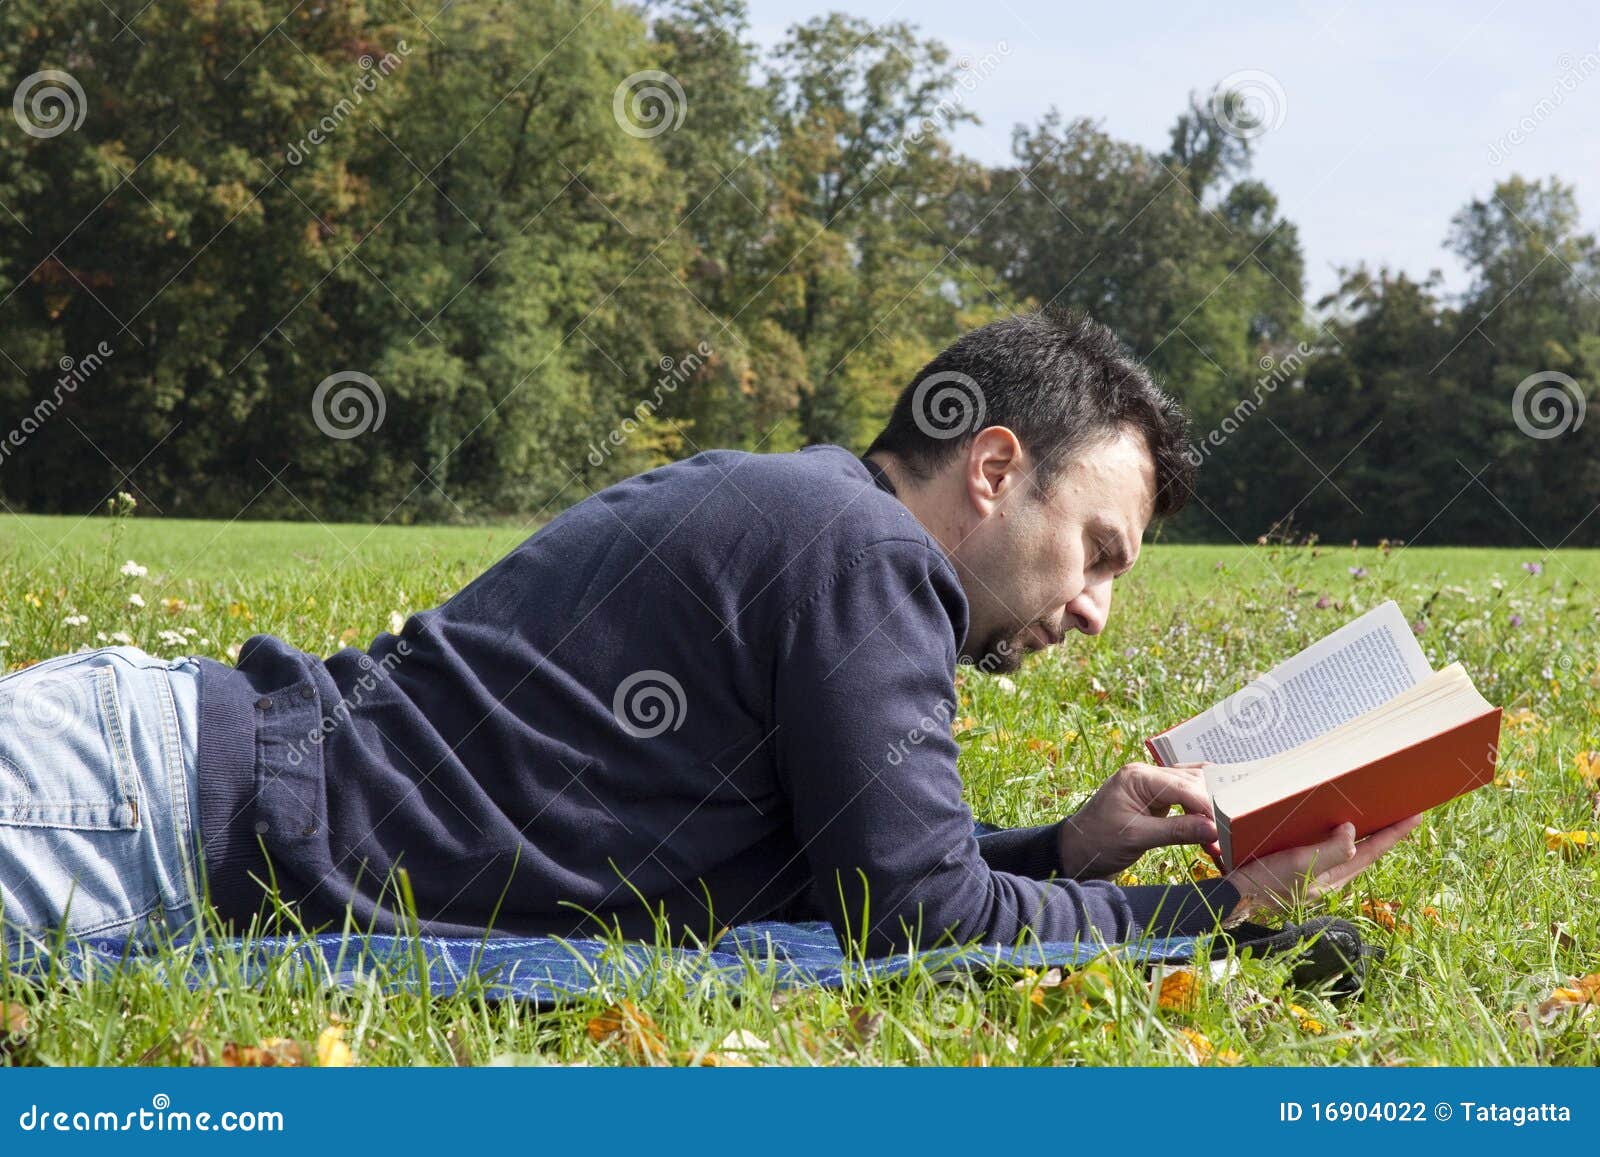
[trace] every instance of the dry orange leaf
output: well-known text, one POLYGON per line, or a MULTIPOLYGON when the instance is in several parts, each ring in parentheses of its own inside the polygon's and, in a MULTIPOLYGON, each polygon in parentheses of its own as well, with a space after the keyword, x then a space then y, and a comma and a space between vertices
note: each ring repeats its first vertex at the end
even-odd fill
POLYGON ((610 1042, 620 1043, 635 1061, 656 1062, 665 1060, 667 1052, 664 1040, 649 1014, 641 1010, 630 1001, 624 1000, 619 1004, 611 1006, 586 1023, 589 1037, 598 1044, 610 1042))
POLYGON ((1600 846, 1600 832, 1584 830, 1563 831, 1547 826, 1545 830, 1545 838, 1547 849, 1571 858, 1593 851, 1596 846, 1600 846))
POLYGON ((1361 902, 1361 914, 1380 926, 1390 931, 1409 932, 1410 925, 1398 919, 1400 906, 1397 902, 1384 900, 1366 899, 1361 902))
POLYGON ((1580 777, 1585 783, 1593 787, 1600 787, 1600 752, 1592 751, 1577 752, 1575 761, 1577 770, 1580 777))
POLYGON ((1202 1065, 1212 1062, 1229 1065, 1239 1064, 1242 1059, 1240 1054, 1230 1049, 1217 1050, 1206 1035, 1190 1028, 1180 1028, 1178 1031, 1184 1042, 1184 1049, 1193 1064, 1202 1065))
POLYGON ((1302 1031, 1312 1035, 1322 1035, 1325 1026, 1306 1009, 1300 1005, 1291 1003, 1288 1010, 1294 1015, 1302 1031))
POLYGON ((1195 972, 1190 968, 1177 968, 1166 971, 1160 978, 1158 989, 1157 1004, 1159 1008, 1171 1011, 1185 1012, 1192 1011, 1198 1002, 1198 984, 1195 972))
POLYGON ((1600 1004, 1600 973, 1594 973, 1573 980, 1566 986, 1556 988, 1551 995, 1538 1005, 1537 1013, 1540 1024, 1549 1025, 1568 1011, 1581 1010, 1584 1015, 1592 1013, 1593 1007, 1600 1004))
POLYGON ((291 1039, 273 1037, 264 1039, 259 1045, 241 1045, 232 1041, 224 1042, 220 1062, 223 1067, 302 1067, 305 1063, 304 1053, 300 1042, 291 1039))
POLYGON ((320 1033, 316 1045, 317 1064, 322 1067, 350 1067, 352 1063, 352 1055, 350 1047, 343 1041, 343 1029, 338 1026, 329 1026, 320 1033))

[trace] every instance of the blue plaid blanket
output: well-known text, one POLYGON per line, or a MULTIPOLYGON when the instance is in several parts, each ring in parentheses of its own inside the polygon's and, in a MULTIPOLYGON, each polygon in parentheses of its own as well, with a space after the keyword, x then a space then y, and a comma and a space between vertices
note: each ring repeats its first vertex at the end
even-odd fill
MULTIPOLYGON (((440 995, 477 990, 490 999, 527 999, 550 1004, 579 993, 648 988, 670 974, 696 985, 741 984, 755 971, 778 987, 813 985, 833 988, 903 975, 919 966, 934 974, 1082 965, 1104 949, 1076 943, 1038 943, 1022 948, 994 946, 939 949, 880 958, 845 958, 828 923, 757 922, 730 929, 709 949, 662 948, 651 944, 579 939, 509 938, 465 939, 324 934, 316 937, 200 940, 158 951, 124 940, 84 939, 38 950, 10 966, 40 979, 63 974, 81 980, 121 969, 152 969, 164 980, 196 988, 245 980, 253 985, 281 968, 347 989, 363 983, 440 995)), ((1196 938, 1175 937, 1119 946, 1123 959, 1152 964, 1191 959, 1196 938)))

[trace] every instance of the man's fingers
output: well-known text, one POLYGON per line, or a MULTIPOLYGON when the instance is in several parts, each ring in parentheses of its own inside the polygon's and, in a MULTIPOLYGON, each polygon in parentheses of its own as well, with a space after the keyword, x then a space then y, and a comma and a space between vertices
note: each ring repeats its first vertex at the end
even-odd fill
POLYGON ((1348 882, 1397 844, 1421 823, 1422 816, 1415 815, 1373 833, 1355 845, 1354 855, 1346 862, 1336 866, 1326 884, 1331 887, 1339 887, 1348 882))
POLYGON ((1215 843, 1218 834, 1214 822, 1206 816, 1197 813, 1166 817, 1154 817, 1140 824, 1136 828, 1141 846, 1148 848, 1177 845, 1200 844, 1216 847, 1220 855, 1220 846, 1215 843))
POLYGON ((1187 813, 1211 817, 1213 813, 1211 800, 1198 773, 1191 771, 1186 772, 1149 766, 1135 782, 1140 799, 1153 814, 1160 814, 1174 805, 1182 806, 1187 813))

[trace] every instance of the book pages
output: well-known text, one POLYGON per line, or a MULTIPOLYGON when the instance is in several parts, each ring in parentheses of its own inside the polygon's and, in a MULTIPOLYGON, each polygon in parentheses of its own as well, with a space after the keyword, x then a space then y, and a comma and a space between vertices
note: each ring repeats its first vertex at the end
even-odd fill
POLYGON ((1431 674, 1430 666, 1397 604, 1390 600, 1295 655, 1206 712, 1152 740, 1165 763, 1208 761, 1219 763, 1239 763, 1267 758, 1295 747, 1393 699, 1431 674))

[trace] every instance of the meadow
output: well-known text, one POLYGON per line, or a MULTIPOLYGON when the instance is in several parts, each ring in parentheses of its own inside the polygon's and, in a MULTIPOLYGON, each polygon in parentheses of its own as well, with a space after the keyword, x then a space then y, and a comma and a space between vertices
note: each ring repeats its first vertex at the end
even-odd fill
MULTIPOLYGON (((1153 978, 1114 954, 1076 972, 937 979, 924 968, 893 982, 851 982, 842 991, 778 990, 754 972, 739 986, 707 989, 667 968, 645 989, 601 991, 550 1011, 487 999, 472 987, 449 999, 385 990, 380 977, 347 992, 281 970, 252 985, 228 982, 191 992, 150 971, 40 987, 0 977, 0 1064, 204 1064, 308 1061, 390 1064, 1501 1065, 1600 1064, 1600 756, 1594 707, 1600 698, 1600 552, 1288 542, 1219 546, 1156 543, 1118 585, 1107 631, 1093 639, 1077 636, 1008 679, 963 675, 957 731, 970 803, 979 819, 1005 825, 1047 822, 1074 808, 1122 763, 1143 758, 1140 739, 1209 705, 1282 658, 1388 597, 1400 601, 1434 667, 1461 660, 1487 698, 1506 709, 1496 783, 1430 813, 1422 829, 1343 892, 1292 914, 1345 917, 1386 950, 1362 1000, 1332 1003, 1324 990, 1289 987, 1281 958, 1153 978)), ((6 516, 0 526, 0 660, 6 670, 77 648, 129 641, 159 655, 205 654, 225 661, 250 634, 274 633, 320 655, 367 640, 411 611, 438 604, 531 531, 531 527, 445 528, 6 516)), ((1204 869, 1192 848, 1151 853, 1128 874, 1129 882, 1177 881, 1204 869)))

